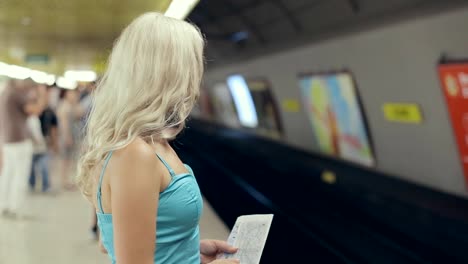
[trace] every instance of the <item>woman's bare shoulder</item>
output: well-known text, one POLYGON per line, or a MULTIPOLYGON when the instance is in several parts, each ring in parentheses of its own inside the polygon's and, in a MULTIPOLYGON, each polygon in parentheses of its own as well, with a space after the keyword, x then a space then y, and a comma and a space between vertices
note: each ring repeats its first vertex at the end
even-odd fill
POLYGON ((131 161, 131 162, 139 160, 143 162, 150 161, 148 162, 154 161, 156 156, 153 150, 150 145, 143 140, 138 137, 125 147, 114 152, 113 157, 121 161, 131 161))
POLYGON ((109 165, 110 172, 114 181, 116 180, 125 182, 138 179, 153 182, 156 180, 159 184, 160 180, 158 171, 160 170, 160 166, 157 161, 157 157, 151 146, 141 139, 137 138, 124 148, 115 151, 109 165))

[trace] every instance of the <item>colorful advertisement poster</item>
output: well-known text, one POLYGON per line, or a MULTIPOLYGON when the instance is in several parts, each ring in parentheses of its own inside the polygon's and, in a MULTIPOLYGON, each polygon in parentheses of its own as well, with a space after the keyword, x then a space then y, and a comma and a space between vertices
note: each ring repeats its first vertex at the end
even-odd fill
POLYGON ((468 63, 456 63, 452 64, 443 64, 439 65, 439 74, 441 82, 452 124, 461 160, 466 181, 468 184, 468 63))
POLYGON ((299 81, 302 97, 303 104, 314 131, 314 135, 321 151, 327 154, 332 155, 367 166, 372 166, 375 162, 371 145, 368 134, 367 128, 352 76, 346 72, 333 74, 305 75, 301 76, 299 81))

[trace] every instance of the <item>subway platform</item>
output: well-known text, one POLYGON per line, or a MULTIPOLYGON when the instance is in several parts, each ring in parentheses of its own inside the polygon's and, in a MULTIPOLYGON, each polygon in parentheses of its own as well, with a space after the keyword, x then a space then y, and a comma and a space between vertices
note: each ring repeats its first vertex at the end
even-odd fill
MULTIPOLYGON (((37 263, 58 264, 86 264, 109 263, 108 256, 99 251, 98 243, 91 232, 92 218, 92 209, 90 205, 82 196, 79 191, 69 192, 52 190, 52 193, 44 194, 37 192, 31 192, 28 196, 26 202, 26 208, 29 213, 22 219, 16 220, 0 217, 0 264, 10 263, 15 264, 33 264, 37 263)), ((205 201, 203 214, 200 224, 201 238, 211 238, 225 240, 230 232, 217 216, 209 204, 205 201)), ((58 182, 57 170, 53 169, 52 182, 58 182)))

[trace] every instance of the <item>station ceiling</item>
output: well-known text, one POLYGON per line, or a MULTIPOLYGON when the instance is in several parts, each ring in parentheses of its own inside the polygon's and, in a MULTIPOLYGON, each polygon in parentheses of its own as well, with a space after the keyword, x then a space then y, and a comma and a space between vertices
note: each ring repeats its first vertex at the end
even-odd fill
POLYGON ((429 13, 440 12, 446 9, 468 4, 468 0, 202 0, 188 18, 198 25, 206 35, 208 40, 207 59, 214 64, 220 64, 249 59, 270 53, 288 49, 301 45, 359 31, 386 23, 393 23, 408 19, 413 19, 429 13))
MULTIPOLYGON (((264 54, 291 48, 303 44, 358 30, 390 20, 397 20, 405 17, 412 17, 430 10, 435 11, 462 3, 467 4, 467 0, 302 0, 201 0, 187 19, 200 27, 208 40, 207 57, 210 64, 230 62, 247 59, 264 54)), ((67 69, 93 69, 100 72, 115 39, 124 27, 133 19, 142 13, 150 11, 164 12, 172 0, 0 0, 0 62, 19 65, 60 75, 67 69)))
POLYGON ((99 68, 106 57, 114 40, 128 23, 140 14, 150 11, 157 11, 164 12, 170 4, 171 0, 0 0, 0 61, 12 64, 20 65, 61 75, 66 68, 99 68))

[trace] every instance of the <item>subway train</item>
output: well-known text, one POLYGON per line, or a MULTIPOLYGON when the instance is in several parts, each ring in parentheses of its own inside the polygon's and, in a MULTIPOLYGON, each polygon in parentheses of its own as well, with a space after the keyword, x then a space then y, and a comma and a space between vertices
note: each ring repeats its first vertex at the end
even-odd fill
POLYGON ((183 135, 173 143, 186 159, 195 165, 202 191, 224 221, 231 227, 238 215, 252 213, 274 213, 275 217, 263 259, 265 263, 466 263, 468 258, 464 252, 468 245, 468 184, 465 119, 468 102, 465 95, 468 88, 468 64, 467 35, 460 27, 461 21, 468 21, 468 9, 464 7, 422 15, 415 19, 407 19, 310 44, 224 64, 216 64, 208 69, 199 102, 183 135))

